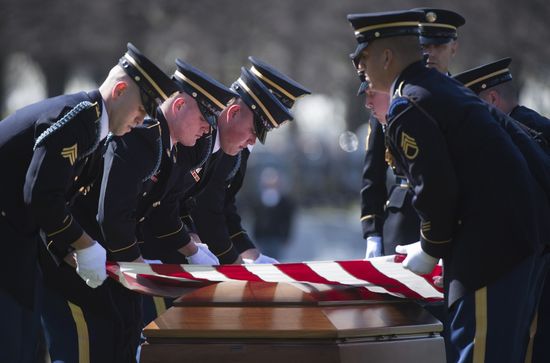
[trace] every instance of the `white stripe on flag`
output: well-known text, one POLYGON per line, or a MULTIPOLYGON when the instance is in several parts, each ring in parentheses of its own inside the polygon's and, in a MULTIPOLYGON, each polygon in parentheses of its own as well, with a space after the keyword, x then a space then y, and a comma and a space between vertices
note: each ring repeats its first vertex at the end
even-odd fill
POLYGON ((296 280, 290 277, 284 273, 272 264, 247 264, 243 265, 248 271, 260 277, 263 281, 270 282, 296 282, 296 280))
POLYGON ((205 265, 182 265, 182 268, 196 278, 205 279, 209 281, 219 282, 226 281, 236 281, 233 279, 229 278, 223 274, 216 270, 215 266, 205 265))
POLYGON ((129 262, 118 262, 118 264, 120 268, 120 272, 123 273, 143 274, 152 275, 158 275, 157 273, 153 271, 150 265, 145 263, 129 262))
POLYGON ((332 281, 347 285, 362 286, 373 292, 390 294, 396 296, 402 297, 402 295, 393 293, 385 289, 385 288, 373 285, 371 282, 359 279, 344 270, 338 263, 325 261, 321 263, 309 263, 308 266, 319 275, 330 281, 332 281))
POLYGON ((370 261, 374 268, 375 268, 383 274, 398 281, 420 295, 424 298, 441 298, 444 296, 432 286, 422 277, 404 268, 401 263, 392 263, 381 260, 371 259, 370 261))

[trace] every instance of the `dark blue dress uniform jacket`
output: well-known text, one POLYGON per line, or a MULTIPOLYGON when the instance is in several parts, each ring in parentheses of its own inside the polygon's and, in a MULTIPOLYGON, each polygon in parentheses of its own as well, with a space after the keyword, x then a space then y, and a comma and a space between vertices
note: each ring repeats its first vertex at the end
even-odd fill
POLYGON ((540 250, 541 243, 547 234, 542 233, 540 199, 541 187, 532 175, 526 160, 509 135, 492 115, 486 104, 455 81, 418 62, 407 67, 395 82, 396 91, 388 115, 389 124, 387 132, 389 146, 397 164, 402 167, 414 189, 413 205, 421 218, 421 242, 423 250, 432 256, 445 259, 445 278, 449 307, 467 291, 471 292, 492 282, 513 268, 525 258, 540 250))
POLYGON ((149 119, 140 127, 136 128, 129 133, 112 141, 105 153, 105 163, 98 208, 98 219, 103 236, 108 246, 108 257, 120 261, 130 261, 140 256, 140 241, 145 235, 153 237, 167 249, 176 250, 188 243, 189 238, 179 217, 179 184, 180 168, 186 168, 180 161, 178 155, 178 144, 172 147, 167 123, 160 111, 157 122, 149 119))
POLYGON ((171 182, 173 186, 165 197, 165 201, 156 201, 151 204, 153 208, 149 218, 159 221, 165 213, 169 210, 171 228, 172 232, 158 230, 158 224, 151 221, 142 227, 142 236, 143 242, 140 247, 144 258, 149 259, 159 259, 166 263, 186 263, 185 257, 175 250, 190 241, 189 233, 192 222, 189 212, 191 207, 187 205, 195 201, 185 195, 197 184, 201 181, 210 160, 212 148, 212 133, 199 139, 194 147, 189 147, 178 145, 177 156, 177 168, 173 172, 171 182), (181 244, 175 242, 174 235, 179 240, 187 242, 181 244), (175 224, 172 220, 177 221, 177 229, 175 224))
POLYGON ((518 105, 511 111, 510 116, 514 119, 520 122, 529 128, 541 133, 541 134, 547 142, 550 142, 550 119, 546 118, 535 111, 524 106, 518 105))
MULTIPOLYGON (((180 217, 186 226, 185 231, 197 233, 203 242, 207 243, 212 252, 219 258, 221 263, 231 263, 237 258, 239 253, 254 246, 240 225, 240 217, 236 211, 234 194, 240 189, 248 156, 248 151, 243 151, 237 156, 231 156, 226 154, 220 149, 213 153, 214 141, 216 137, 216 129, 212 133, 198 140, 196 145, 192 147, 181 147, 178 153, 179 162, 188 169, 181 168, 178 184, 179 190, 173 194, 179 198, 180 217), (200 218, 195 222, 194 217, 200 218), (227 187, 230 191, 226 194, 227 187)), ((157 237, 147 233, 142 250, 146 258, 159 259, 169 263, 185 263, 184 259, 171 250, 164 248, 157 237)))
POLYGON ((212 176, 202 192, 196 196, 196 205, 191 214, 200 237, 203 242, 207 243, 211 251, 220 259, 220 263, 233 263, 238 255, 248 249, 256 247, 242 226, 241 219, 236 206, 236 195, 242 186, 246 172, 247 163, 250 153, 249 149, 244 149, 234 157, 223 153, 218 161, 212 176))
POLYGON ((361 220, 364 238, 371 236, 381 236, 384 248, 383 253, 387 255, 395 253, 395 246, 399 244, 408 244, 419 240, 419 219, 411 204, 413 195, 402 172, 395 169, 388 170, 388 165, 385 159, 386 148, 383 128, 376 118, 371 116, 369 120, 369 133, 366 142, 367 147, 364 162, 361 196, 361 220))
POLYGON ((98 173, 92 166, 98 157, 102 100, 98 91, 54 97, 20 109, 0 123, 0 163, 5 171, 0 190, 0 236, 4 256, 0 273, 0 287, 7 290, 20 302, 28 306, 32 305, 36 274, 38 236, 41 231, 50 252, 62 259, 71 249, 70 244, 82 236, 83 230, 70 211, 70 204, 75 195, 88 186, 98 173), (50 127, 84 100, 92 104, 64 119, 63 126, 50 127), (33 149, 37 140, 48 128, 48 136, 43 135, 35 150, 33 149))

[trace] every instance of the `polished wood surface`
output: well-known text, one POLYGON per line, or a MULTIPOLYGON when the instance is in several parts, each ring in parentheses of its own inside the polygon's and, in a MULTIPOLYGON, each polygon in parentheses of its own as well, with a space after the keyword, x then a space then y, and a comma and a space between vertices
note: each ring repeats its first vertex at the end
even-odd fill
MULTIPOLYGON (((348 286, 331 286, 316 284, 278 283, 233 281, 219 283, 196 289, 190 290, 174 301, 174 306, 257 306, 298 305, 318 306, 362 304, 366 304, 372 302, 364 299, 366 293, 359 288, 348 286)), ((397 299, 390 296, 379 295, 379 301, 396 301, 397 299)))
POLYGON ((379 303, 360 306, 325 307, 172 307, 161 316, 145 327, 144 334, 147 338, 162 337, 185 338, 295 338, 299 339, 318 338, 343 338, 398 334, 411 334, 437 332, 442 330, 440 322, 413 302, 396 302, 394 303, 379 303))
POLYGON ((414 302, 389 298, 385 301, 366 301, 360 297, 362 293, 348 287, 335 290, 326 286, 241 282, 228 282, 211 285, 187 292, 177 300, 174 306, 144 328, 143 333, 148 342, 142 346, 140 363, 155 363, 197 362, 206 363, 232 362, 247 363, 272 363, 289 362, 312 363, 358 363, 365 362, 388 363, 406 363, 410 362, 439 363, 445 361, 444 344, 441 336, 442 326, 440 322, 414 302))
POLYGON ((165 341, 152 344, 146 344, 142 346, 140 363, 248 363, 282 363, 391 363, 445 363, 445 356, 443 338, 439 336, 430 336, 411 339, 377 340, 355 340, 351 341, 317 340, 253 340, 236 341, 228 340, 199 340, 165 341))

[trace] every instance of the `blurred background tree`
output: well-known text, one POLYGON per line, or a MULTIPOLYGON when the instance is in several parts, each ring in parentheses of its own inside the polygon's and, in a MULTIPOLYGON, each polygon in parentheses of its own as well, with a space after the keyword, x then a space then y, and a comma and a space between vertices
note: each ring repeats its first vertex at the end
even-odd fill
MULTIPOLYGON (((364 125, 368 117, 361 98, 356 97, 358 79, 347 56, 355 47, 355 39, 346 18, 347 13, 382 11, 429 6, 454 10, 466 17, 466 25, 459 30, 460 51, 450 71, 454 73, 507 56, 513 57, 512 71, 521 88, 521 101, 547 115, 550 110, 550 69, 547 65, 550 49, 542 39, 549 31, 550 2, 539 0, 514 1, 508 0, 465 1, 329 0, 204 0, 200 1, 182 0, 135 1, 125 0, 75 0, 69 1, 3 0, 0 27, 0 114, 6 115, 17 108, 45 97, 96 87, 125 50, 129 40, 170 74, 174 68, 174 59, 178 57, 196 66, 228 85, 238 78, 241 66, 248 66, 247 56, 252 55, 271 64, 311 89, 315 94, 298 101, 295 112, 295 122, 270 134, 266 146, 257 145, 251 157, 248 177, 240 199, 245 215, 250 201, 258 196, 258 174, 269 165, 281 172, 283 189, 305 210, 316 207, 316 217, 332 221, 343 228, 335 236, 325 233, 317 235, 298 234, 301 239, 337 238, 360 241, 358 203, 364 143, 364 125), (318 213, 319 208, 334 210, 328 214, 318 213)), ((335 227, 329 223, 312 225, 313 218, 307 228, 316 230, 335 227)))

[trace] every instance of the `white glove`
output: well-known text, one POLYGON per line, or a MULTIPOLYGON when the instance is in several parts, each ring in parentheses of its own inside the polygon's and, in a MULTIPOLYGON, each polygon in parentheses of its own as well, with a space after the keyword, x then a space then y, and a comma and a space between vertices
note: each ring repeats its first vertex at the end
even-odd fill
POLYGON ((382 240, 380 236, 368 236, 366 242, 366 252, 365 259, 371 258, 374 257, 378 257, 382 255, 382 240))
POLYGON ((258 257, 254 260, 248 259, 243 259, 243 262, 245 262, 245 264, 275 264, 280 263, 279 261, 271 257, 264 255, 260 253, 258 257))
POLYGON ((202 243, 196 243, 198 248, 196 253, 190 256, 186 257, 190 264, 213 265, 218 265, 219 261, 217 257, 211 252, 206 244, 202 243))
POLYGON ((76 263, 76 270, 78 274, 86 283, 89 287, 94 288, 100 286, 107 277, 106 268, 106 250, 95 240, 91 246, 75 251, 76 263))
POLYGON ((430 273, 434 268, 438 262, 439 259, 431 256, 426 253, 422 250, 420 241, 407 245, 400 245, 396 246, 396 252, 402 254, 406 254, 407 256, 403 262, 403 267, 415 273, 420 275, 430 273))

